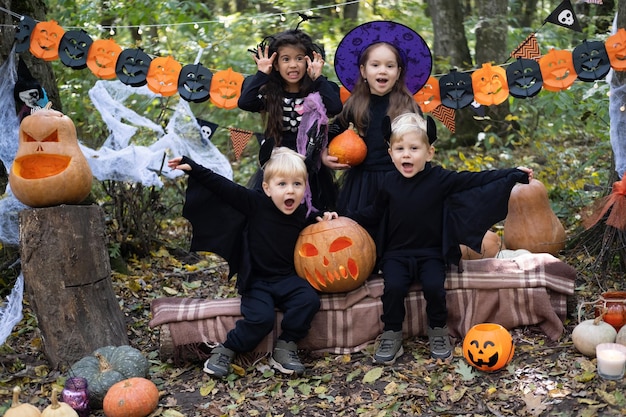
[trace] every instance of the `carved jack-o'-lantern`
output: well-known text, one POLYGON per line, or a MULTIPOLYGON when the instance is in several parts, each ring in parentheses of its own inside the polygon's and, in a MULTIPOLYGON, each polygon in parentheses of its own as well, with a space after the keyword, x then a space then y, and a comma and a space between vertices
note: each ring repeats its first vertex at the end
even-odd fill
POLYGON ((196 103, 204 102, 209 99, 212 77, 211 71, 199 63, 185 65, 181 70, 178 82, 178 90, 179 94, 184 100, 196 103))
POLYGON ((63 28, 55 21, 51 20, 52 21, 41 22, 37 23, 30 36, 30 51, 33 56, 48 61, 52 61, 58 59, 58 50, 59 44, 65 32, 63 28))
POLYGON ((124 49, 118 57, 115 71, 118 78, 122 83, 135 87, 146 85, 147 81, 147 76, 152 59, 152 58, 141 49, 124 49))
POLYGON ((165 57, 156 57, 151 62, 147 76, 147 86, 152 91, 163 96, 173 96, 178 90, 178 80, 182 67, 182 65, 170 56, 165 57))
POLYGON ((59 45, 59 58, 63 64, 73 69, 84 69, 87 65, 87 59, 90 47, 93 43, 92 39, 86 31, 81 29, 82 30, 71 30, 66 32, 63 36, 59 45))
POLYGON ((441 100, 439 82, 434 76, 430 76, 422 88, 417 92, 413 97, 424 113, 431 112, 440 105, 442 104, 441 100))
POLYGON ((31 207, 48 207, 63 204, 77 204, 84 200, 90 193, 92 182, 92 173, 87 161, 78 144, 75 126, 71 119, 62 113, 48 107, 39 110, 24 118, 20 125, 18 149, 9 174, 9 181, 12 192, 19 201, 31 207))
POLYGON ((607 38, 605 42, 605 46, 610 62, 612 68, 618 71, 622 71, 626 70, 626 29, 621 28, 616 31, 616 33, 607 38))
POLYGON ((482 323, 474 326, 468 331, 463 340, 463 354, 468 363, 472 366, 482 371, 491 372, 499 370, 508 364, 513 357, 514 351, 514 345, 510 334, 507 329, 500 325, 495 323, 482 323))
POLYGON ((605 77, 611 68, 608 54, 603 42, 599 41, 589 41, 585 40, 572 51, 574 67, 579 79, 588 82, 592 82, 605 77))
POLYGON ((341 217, 333 220, 319 222, 308 226, 301 232, 296 244, 294 255, 295 266, 298 275, 307 280, 316 290, 329 293, 344 292, 350 291, 360 286, 370 275, 374 267, 376 259, 376 248, 373 240, 366 230, 350 218, 341 217))
POLYGON ((218 107, 226 109, 233 109, 237 107, 237 102, 241 92, 242 84, 245 76, 232 70, 232 68, 227 69, 216 72, 213 76, 211 85, 210 96, 211 102, 218 107))
POLYGON ((473 72, 471 76, 475 101, 480 104, 488 106, 502 104, 507 98, 509 93, 505 69, 499 66, 493 66, 489 63, 484 63, 481 68, 473 72))
POLYGON ((122 48, 112 39, 100 39, 93 42, 93 43, 89 50, 87 61, 87 65, 94 75, 103 79, 112 79, 116 77, 115 69, 118 58, 122 51, 122 48))
POLYGON ((526 98, 535 96, 540 92, 543 85, 543 81, 539 64, 537 61, 525 58, 518 58, 517 61, 509 65, 506 70, 507 80, 509 87, 509 92, 513 97, 522 98, 526 98))
POLYGON ((570 87, 575 81, 578 76, 574 68, 572 55, 572 51, 551 49, 547 54, 540 58, 539 63, 543 80, 543 87, 549 91, 556 92, 564 90, 570 87))
POLYGON ((34 19, 28 16, 22 16, 18 25, 14 36, 15 40, 15 53, 21 53, 27 51, 30 47, 30 40, 31 34, 33 30, 37 23, 34 19))
POLYGON ((468 73, 460 72, 453 68, 449 73, 442 76, 439 80, 440 95, 442 104, 447 107, 457 110, 468 106, 473 102, 474 98, 471 76, 468 73))

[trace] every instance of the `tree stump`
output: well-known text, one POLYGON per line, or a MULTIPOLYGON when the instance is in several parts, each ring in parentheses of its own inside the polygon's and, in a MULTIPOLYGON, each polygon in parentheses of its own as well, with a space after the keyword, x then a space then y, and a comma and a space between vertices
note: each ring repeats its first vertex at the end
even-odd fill
POLYGON ((37 318, 43 341, 44 352, 52 366, 69 365, 100 347, 125 345, 129 343, 123 315, 112 286, 110 262, 106 242, 103 210, 98 206, 63 205, 47 208, 26 209, 19 213, 20 253, 26 292, 32 309, 37 318))

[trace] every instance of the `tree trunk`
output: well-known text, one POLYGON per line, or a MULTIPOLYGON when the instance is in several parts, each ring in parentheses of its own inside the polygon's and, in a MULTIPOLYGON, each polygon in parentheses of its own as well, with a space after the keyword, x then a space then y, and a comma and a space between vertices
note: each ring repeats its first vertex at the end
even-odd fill
POLYGON ((54 207, 24 210, 19 213, 21 260, 26 292, 32 308, 38 320, 38 326, 41 332, 45 354, 52 366, 69 365, 100 347, 124 345, 129 343, 124 318, 111 283, 111 272, 104 228, 104 214, 99 206, 62 205, 54 207))

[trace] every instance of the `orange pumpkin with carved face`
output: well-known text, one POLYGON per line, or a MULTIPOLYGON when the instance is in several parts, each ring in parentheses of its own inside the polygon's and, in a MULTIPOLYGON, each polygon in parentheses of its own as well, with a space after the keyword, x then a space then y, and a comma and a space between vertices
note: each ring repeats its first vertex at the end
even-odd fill
POLYGON ((63 204, 76 204, 81 202, 90 194, 92 182, 92 173, 87 161, 78 144, 75 126, 71 119, 59 111, 47 108, 36 111, 23 119, 20 125, 18 149, 9 174, 9 182, 11 190, 16 198, 25 205, 32 207, 48 207, 63 204))
POLYGON ((356 289, 371 275, 376 259, 376 251, 375 244, 368 232, 352 219, 345 217, 341 217, 333 220, 319 222, 308 226, 302 230, 296 244, 294 256, 296 271, 299 276, 307 280, 316 290, 327 293, 347 292, 356 289))
POLYGON ((511 335, 508 330, 499 324, 493 323, 482 323, 474 326, 468 331, 463 340, 463 354, 467 362, 473 367, 482 371, 491 372, 499 370, 508 364, 513 357, 514 351, 514 346, 511 335))

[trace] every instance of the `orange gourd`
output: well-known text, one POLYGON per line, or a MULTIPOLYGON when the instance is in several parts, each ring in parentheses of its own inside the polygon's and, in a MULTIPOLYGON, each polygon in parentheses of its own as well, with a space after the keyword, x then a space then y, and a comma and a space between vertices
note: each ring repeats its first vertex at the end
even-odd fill
POLYGON ((110 387, 104 398, 103 405, 104 414, 108 417, 144 417, 152 413, 158 407, 159 394, 158 389, 153 382, 145 378, 137 377, 133 377, 119 382, 110 387))
POLYGON ((460 245, 461 253, 462 255, 461 259, 467 260, 471 260, 487 258, 495 258, 503 247, 502 240, 498 234, 492 231, 487 231, 482 241, 481 250, 481 254, 464 245, 460 245))
POLYGON ((374 267, 376 259, 376 251, 375 244, 368 232, 352 219, 345 217, 341 217, 333 220, 318 222, 308 226, 302 230, 296 243, 294 259, 297 274, 308 281, 316 290, 327 293, 346 292, 356 289, 368 278, 374 267))
POLYGON ((47 107, 25 117, 20 125, 18 149, 9 174, 9 181, 12 192, 19 201, 30 207, 48 207, 63 204, 79 204, 90 194, 92 183, 92 173, 87 161, 78 144, 76 129, 72 120, 62 113, 47 107))
POLYGON ((350 123, 348 128, 343 132, 332 139, 328 147, 328 154, 338 158, 338 163, 343 164, 347 164, 351 166, 356 166, 363 162, 367 154, 367 146, 363 140, 354 129, 354 125, 350 123))
POLYGON ((507 329, 499 324, 493 323, 482 323, 474 326, 468 331, 463 341, 463 354, 467 362, 473 367, 482 371, 491 372, 499 370, 508 364, 513 357, 514 351, 514 345, 510 334, 507 329))
POLYGON ((546 188, 541 181, 533 178, 529 184, 516 184, 511 191, 508 207, 508 213, 504 223, 503 241, 507 249, 525 249, 535 253, 549 253, 555 256, 564 248, 566 240, 565 229, 551 207, 546 188))

